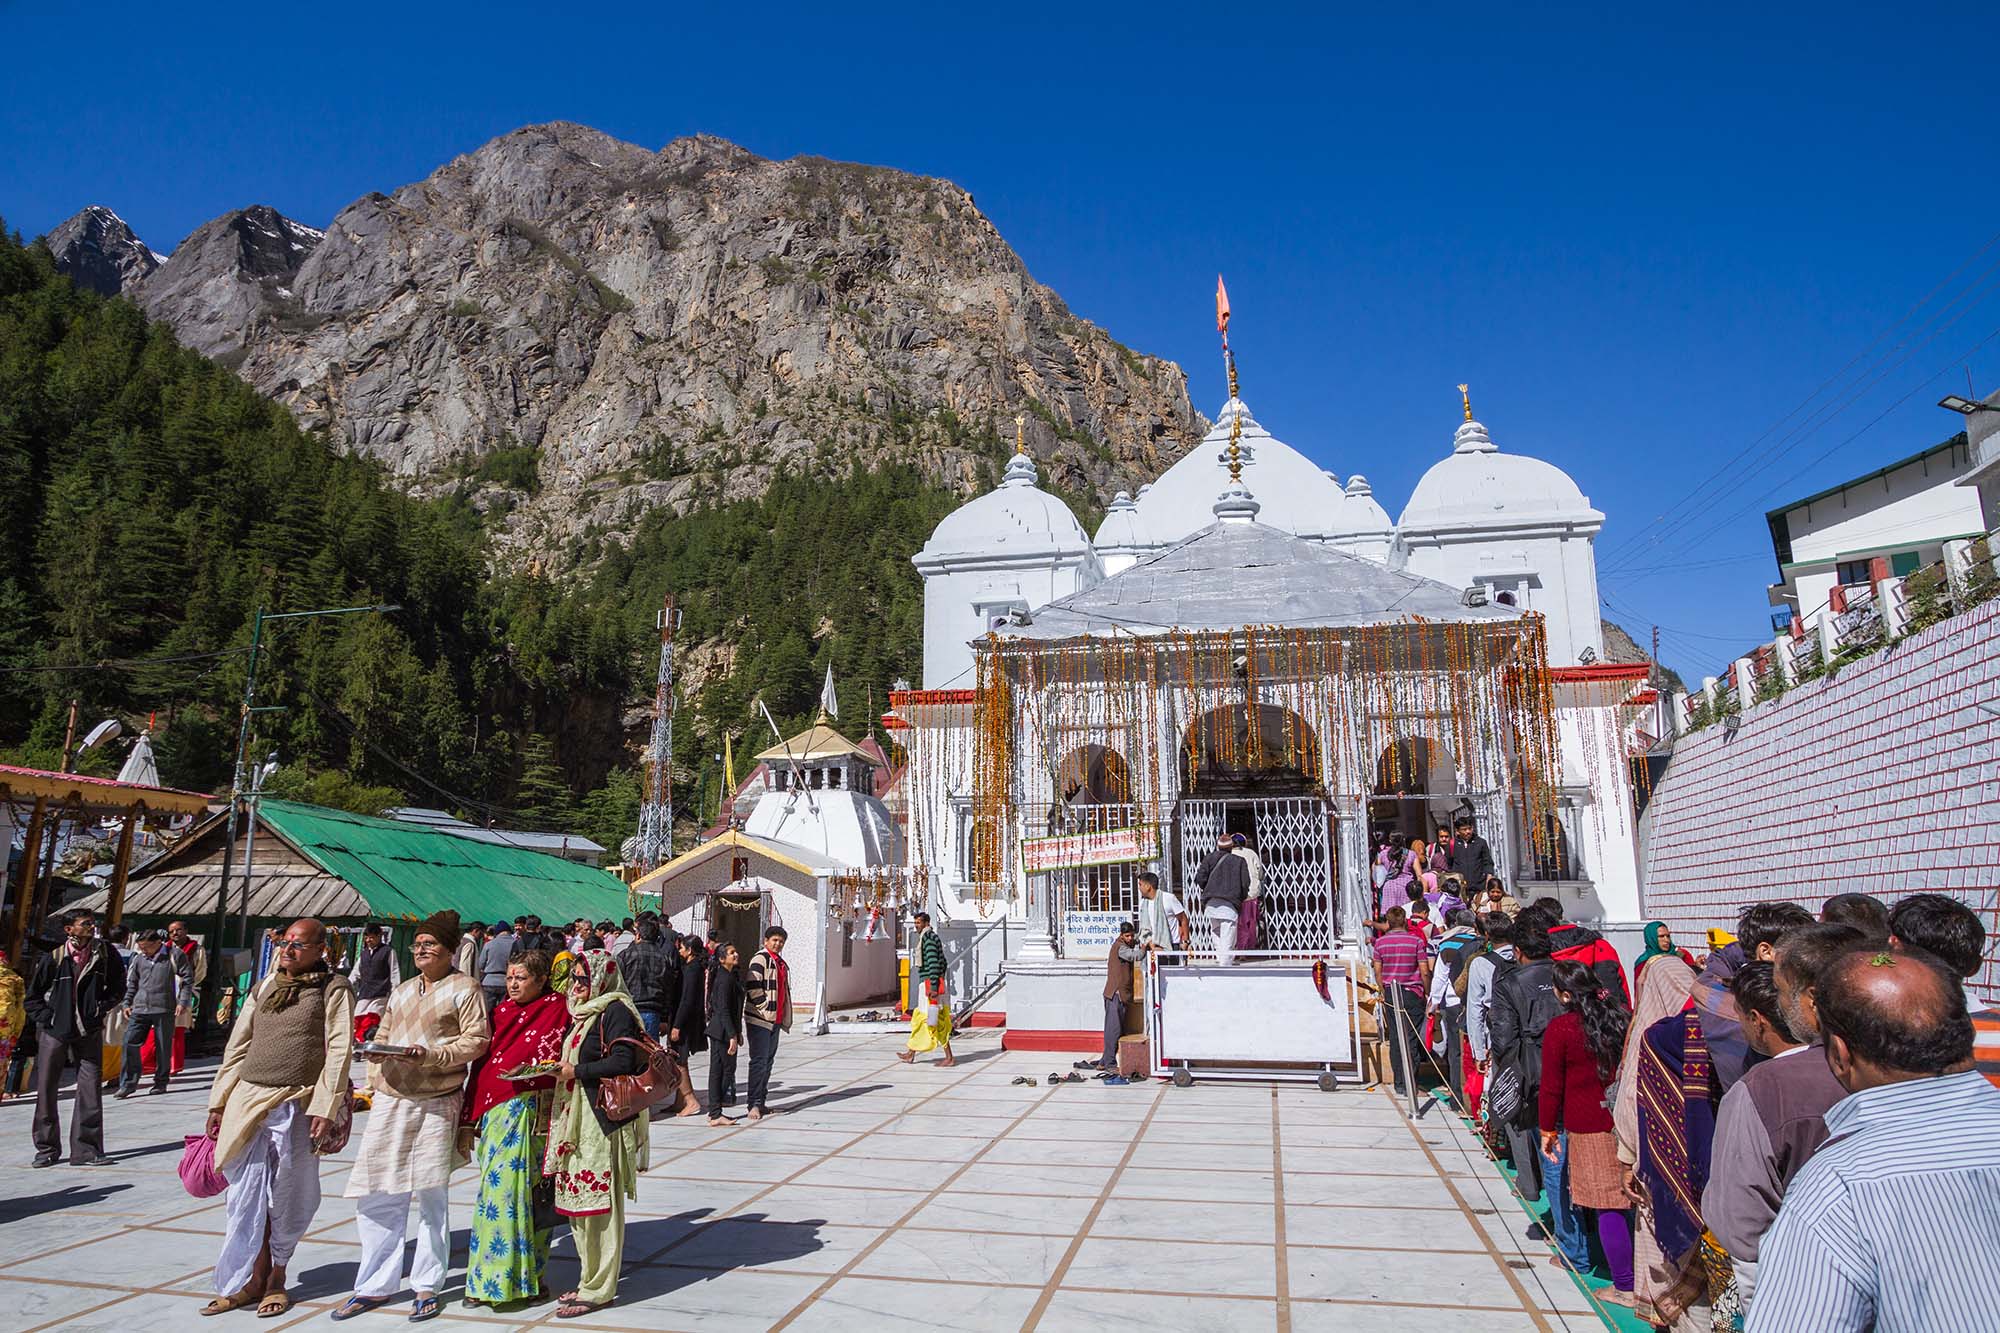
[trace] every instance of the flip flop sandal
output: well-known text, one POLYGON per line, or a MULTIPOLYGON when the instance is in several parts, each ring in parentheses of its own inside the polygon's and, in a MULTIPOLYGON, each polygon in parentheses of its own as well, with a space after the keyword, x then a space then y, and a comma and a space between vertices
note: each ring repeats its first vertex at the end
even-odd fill
POLYGON ((409 1322, 423 1322, 438 1317, 442 1305, 436 1296, 418 1298, 413 1302, 411 1314, 407 1317, 409 1322))
POLYGON ((1086 1081, 1084 1077, 1074 1070, 1059 1081, 1066 1083, 1081 1083, 1086 1081))
POLYGON ((1020 1085, 1035 1086, 1036 1080, 1031 1076, 1018 1076, 1010 1080, 1010 1085, 1020 1085))
POLYGON ((1047 1084, 1052 1086, 1060 1083, 1064 1081, 1064 1076, 1051 1071, 1046 1080, 1047 1084))
POLYGON ((1094 1060, 1081 1060, 1073 1063, 1072 1068, 1078 1070, 1085 1070, 1099 1068, 1098 1062, 1094 1060))
POLYGON ((208 1317, 257 1305, 259 1299, 246 1291, 227 1297, 219 1297, 212 1300, 198 1312, 201 1316, 208 1317))
POLYGON ((389 1303, 391 1298, 387 1297, 373 1298, 353 1296, 329 1314, 329 1318, 335 1322, 348 1320, 389 1303))
POLYGON ((582 1317, 607 1307, 603 1305, 586 1304, 580 1301, 567 1301, 558 1306, 553 1317, 560 1319, 569 1319, 582 1317))
POLYGON ((260 1318, 276 1317, 285 1313, 292 1307, 292 1300, 286 1291, 268 1292, 256 1305, 256 1315, 260 1318))

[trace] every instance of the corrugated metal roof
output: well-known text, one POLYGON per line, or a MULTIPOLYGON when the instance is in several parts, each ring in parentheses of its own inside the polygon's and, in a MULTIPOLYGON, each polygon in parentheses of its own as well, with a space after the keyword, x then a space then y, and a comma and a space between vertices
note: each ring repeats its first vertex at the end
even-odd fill
POLYGON ((470 840, 442 830, 285 801, 265 800, 259 804, 263 821, 321 868, 347 882, 364 898, 370 916, 415 920, 449 907, 465 920, 494 921, 532 913, 551 920, 588 915, 592 920, 623 917, 628 899, 624 885, 608 873, 540 852, 470 840))
MULTIPOLYGON (((370 906, 347 882, 323 871, 299 872, 293 868, 267 873, 253 867, 248 915, 255 918, 311 916, 326 919, 366 917, 370 906)), ((221 875, 210 868, 197 866, 130 880, 122 909, 128 917, 211 915, 216 909, 221 875)), ((109 888, 85 897, 72 905, 100 912, 108 910, 109 888)), ((228 909, 232 914, 244 912, 242 877, 232 876, 228 909)))

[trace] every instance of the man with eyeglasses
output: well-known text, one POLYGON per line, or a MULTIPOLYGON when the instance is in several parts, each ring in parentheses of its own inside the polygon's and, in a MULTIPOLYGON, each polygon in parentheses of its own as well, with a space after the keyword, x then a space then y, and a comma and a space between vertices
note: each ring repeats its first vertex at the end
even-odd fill
POLYGON ((285 1269, 322 1201, 317 1153, 337 1150, 336 1136, 347 1097, 353 1041, 353 990, 349 980, 330 969, 325 958, 325 928, 315 919, 294 921, 276 946, 274 970, 252 988, 235 1021, 209 1098, 206 1134, 216 1142, 215 1161, 227 1181, 225 1236, 214 1277, 217 1296, 201 1313, 212 1315, 256 1304, 259 1315, 272 1316, 289 1309, 285 1269))
POLYGON ((426 1321, 439 1313, 437 1294, 447 1273, 450 1236, 447 1202, 448 1176, 462 1158, 457 1147, 459 1112, 467 1066, 486 1051, 491 1035, 484 995, 474 979, 454 969, 453 956, 462 934, 457 912, 440 911, 415 926, 410 950, 418 973, 392 991, 384 1019, 368 1052, 373 1104, 345 1194, 356 1201, 356 1221, 362 1253, 353 1295, 330 1315, 339 1322, 385 1304, 404 1284, 404 1244, 413 1202, 418 1216, 415 1250, 407 1283, 415 1295, 410 1321, 426 1321))

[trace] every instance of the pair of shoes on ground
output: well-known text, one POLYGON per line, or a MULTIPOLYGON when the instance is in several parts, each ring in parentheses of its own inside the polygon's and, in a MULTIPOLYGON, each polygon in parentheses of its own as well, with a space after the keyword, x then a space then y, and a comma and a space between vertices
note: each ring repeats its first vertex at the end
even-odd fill
MULTIPOLYGON (((69 1164, 84 1167, 108 1165, 111 1159, 101 1153, 93 1156, 73 1158, 69 1164)), ((58 1155, 40 1154, 32 1161, 32 1166, 37 1169, 60 1165, 64 1159, 58 1155)))
POLYGON ((1066 1074, 1052 1072, 1048 1075, 1046 1080, 1049 1085, 1055 1085, 1065 1083, 1081 1083, 1086 1081, 1081 1073, 1074 1070, 1066 1074))

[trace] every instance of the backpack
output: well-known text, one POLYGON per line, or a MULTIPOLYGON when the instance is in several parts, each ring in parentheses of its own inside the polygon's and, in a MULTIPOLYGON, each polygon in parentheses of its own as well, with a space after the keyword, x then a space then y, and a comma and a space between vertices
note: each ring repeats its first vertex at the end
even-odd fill
MULTIPOLYGON (((1468 991, 1470 962, 1480 956, 1491 956, 1491 950, 1482 944, 1475 948, 1469 946, 1477 942, 1469 939, 1454 946, 1445 959, 1452 991, 1463 1005, 1468 991)), ((1441 949, 1439 954, 1444 955, 1446 951, 1441 949)))

